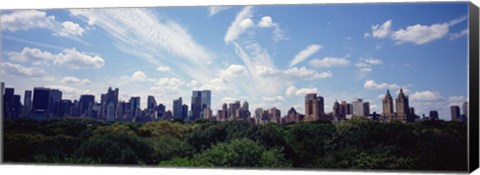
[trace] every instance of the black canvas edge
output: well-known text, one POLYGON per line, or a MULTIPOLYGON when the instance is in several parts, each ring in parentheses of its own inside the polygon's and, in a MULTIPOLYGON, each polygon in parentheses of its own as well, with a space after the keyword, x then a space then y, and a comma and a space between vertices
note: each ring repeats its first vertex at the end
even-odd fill
POLYGON ((469 97, 468 132, 468 138, 469 136, 468 145, 468 169, 470 173, 477 169, 479 166, 479 8, 471 2, 469 4, 469 19, 468 23, 469 27, 469 97))

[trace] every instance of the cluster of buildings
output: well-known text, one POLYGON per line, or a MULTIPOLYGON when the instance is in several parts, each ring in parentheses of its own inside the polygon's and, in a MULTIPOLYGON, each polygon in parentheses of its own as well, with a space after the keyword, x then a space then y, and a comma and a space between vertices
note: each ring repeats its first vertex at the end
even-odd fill
MULTIPOLYGON (((275 123, 280 124, 316 121, 326 121, 339 122, 351 119, 354 116, 364 116, 373 120, 384 121, 399 120, 405 122, 410 122, 428 120, 439 120, 437 111, 430 111, 429 116, 419 116, 415 114, 414 108, 409 106, 409 100, 402 88, 394 101, 388 89, 382 101, 382 114, 370 113, 370 103, 359 98, 349 103, 345 101, 335 101, 331 112, 325 112, 324 98, 314 93, 306 94, 304 101, 304 114, 297 112, 293 107, 288 110, 286 115, 282 116, 280 109, 273 107, 268 109, 258 108, 251 113, 249 109, 249 103, 237 101, 223 104, 220 109, 214 112, 211 105, 211 90, 192 91, 191 104, 184 104, 181 97, 173 100, 172 110, 167 110, 164 104, 158 103, 153 96, 147 96, 147 109, 140 109, 140 97, 132 97, 127 101, 119 101, 119 88, 109 88, 105 94, 101 94, 100 101, 97 102, 94 95, 84 94, 77 100, 63 99, 61 90, 42 87, 36 87, 32 90, 25 91, 22 105, 20 95, 15 94, 15 88, 5 88, 3 81, 0 85, 2 94, 1 99, 3 106, 2 112, 4 119, 30 118, 38 120, 59 117, 88 117, 108 121, 120 121, 143 122, 162 120, 171 120, 194 121, 198 119, 207 119, 221 121, 242 120, 257 124, 275 123)), ((468 101, 463 104, 463 115, 460 114, 460 107, 455 105, 451 106, 452 121, 466 121, 468 110, 468 101)))

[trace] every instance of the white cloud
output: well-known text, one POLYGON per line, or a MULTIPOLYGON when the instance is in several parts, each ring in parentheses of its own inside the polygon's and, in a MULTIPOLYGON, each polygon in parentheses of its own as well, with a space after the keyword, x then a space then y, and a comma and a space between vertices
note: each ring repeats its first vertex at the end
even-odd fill
POLYGON ((415 101, 437 101, 442 100, 442 98, 438 92, 426 91, 422 91, 420 92, 416 92, 410 95, 410 100, 415 101))
MULTIPOLYGON (((390 20, 388 20, 381 25, 381 26, 377 24, 378 25, 374 25, 371 27, 372 31, 372 36, 375 38, 385 38, 389 36, 391 32, 392 21, 390 20)), ((366 34, 365 36, 367 36, 366 34)))
POLYGON ((298 79, 313 80, 327 78, 332 77, 332 75, 330 71, 318 73, 315 71, 304 67, 300 68, 294 67, 284 71, 284 72, 287 77, 293 79, 298 79))
POLYGON ((322 59, 317 58, 310 61, 310 64, 315 67, 327 67, 340 66, 344 66, 349 64, 350 63, 347 59, 343 58, 338 58, 326 57, 322 59))
POLYGON ((306 46, 308 47, 301 51, 297 54, 295 56, 290 63, 290 67, 294 67, 293 66, 302 62, 308 58, 310 56, 315 53, 322 48, 322 46, 317 44, 313 44, 308 46, 306 46))
POLYGON ((450 34, 449 39, 450 40, 454 40, 460 38, 464 36, 468 36, 469 31, 470 30, 466 29, 460 32, 456 33, 454 33, 450 34))
POLYGON ((56 65, 67 66, 73 69, 82 69, 93 68, 97 69, 103 67, 105 63, 105 61, 100 57, 95 55, 91 55, 83 52, 79 52, 74 48, 72 49, 64 49, 62 53, 55 55, 55 59, 54 64, 56 65))
POLYGON ((159 66, 155 69, 158 71, 163 72, 170 72, 171 70, 172 69, 168 66, 159 66))
POLYGON ((447 22, 442 24, 434 24, 430 26, 422 25, 418 24, 411 26, 409 26, 405 29, 400 29, 392 34, 394 40, 398 41, 398 43, 410 42, 414 43, 418 45, 424 44, 442 38, 447 35, 449 30, 449 26, 447 22))
POLYGON ((228 29, 224 38, 225 43, 229 44, 231 41, 235 41, 238 37, 250 27, 254 26, 252 25, 248 25, 249 21, 253 23, 250 18, 252 17, 252 6, 246 6, 237 14, 235 19, 232 23, 228 29), (246 22, 244 21, 247 20, 246 22))
POLYGON ((1 70, 12 74, 15 75, 19 76, 36 77, 40 77, 46 75, 46 71, 42 69, 34 67, 25 67, 19 64, 16 64, 7 62, 3 62, 2 64, 1 62, 1 70))
POLYGON ((164 62, 169 63, 173 61, 169 58, 176 58, 175 63, 178 68, 183 70, 190 78, 205 82, 209 80, 216 70, 216 68, 204 63, 213 62, 214 55, 197 42, 184 27, 177 22, 169 19, 149 9, 143 8, 129 8, 121 10, 113 9, 76 9, 70 10, 71 14, 83 20, 89 21, 94 18, 94 24, 107 32, 113 40, 116 47, 123 52, 136 56, 155 66, 159 66, 164 62), (191 69, 191 65, 195 65, 195 69, 191 69))
POLYGON ((202 86, 201 89, 208 90, 212 90, 214 92, 219 92, 227 90, 227 85, 228 81, 222 77, 218 78, 216 78, 209 81, 209 83, 202 86))
POLYGON ((56 21, 54 16, 47 16, 46 12, 35 10, 18 10, 8 14, 2 14, 1 17, 1 26, 2 30, 5 30, 14 32, 20 30, 26 30, 26 31, 33 28, 42 28, 53 29, 55 26, 56 21))
POLYGON ((465 96, 450 96, 448 100, 449 104, 449 106, 454 105, 456 105, 462 107, 464 103, 466 100, 465 96))
POLYGON ((258 23, 259 27, 265 28, 272 27, 274 24, 272 18, 269 16, 266 16, 262 17, 260 22, 258 23))
POLYGON ((25 62, 30 61, 28 62, 33 62, 33 64, 48 64, 49 61, 52 61, 56 58, 52 54, 46 51, 41 51, 40 49, 34 48, 25 47, 20 53, 16 52, 9 52, 8 55, 10 59, 10 60, 18 62, 25 62))
POLYGON ((400 87, 399 85, 395 84, 379 83, 377 83, 373 80, 366 80, 364 84, 364 88, 369 89, 399 89, 400 87))
POLYGON ((367 59, 360 59, 359 62, 357 62, 355 66, 357 67, 359 72, 361 73, 360 76, 364 76, 368 74, 368 73, 373 71, 372 67, 373 65, 377 65, 382 64, 382 60, 370 57, 367 59))
POLYGON ((375 65, 382 64, 382 60, 376 59, 371 57, 367 59, 366 58, 365 62, 371 65, 375 65))
POLYGON ((231 8, 228 6, 209 6, 208 11, 209 9, 209 16, 211 17, 217 14, 222 11, 231 8))
POLYGON ((162 77, 164 78, 159 78, 155 84, 149 89, 155 92, 167 94, 176 94, 180 92, 180 90, 185 83, 181 80, 176 78, 168 77, 162 77))
POLYGON ((58 33, 58 35, 66 37, 67 36, 83 36, 83 33, 86 31, 78 24, 70 21, 66 21, 62 23, 63 28, 58 33))
POLYGON ((299 89, 293 86, 292 86, 288 88, 285 93, 287 97, 296 96, 305 96, 306 94, 313 93, 317 93, 318 91, 318 89, 316 88, 301 88, 299 89))
POLYGON ((65 77, 60 81, 65 84, 81 85, 92 84, 92 82, 90 80, 86 79, 80 79, 76 77, 68 76, 65 77))
POLYGON ((270 76, 275 76, 280 74, 282 72, 278 69, 273 67, 261 66, 256 66, 256 71, 258 74, 258 75, 267 77, 270 76))
MULTIPOLYGON (((433 41, 438 40, 446 36, 449 32, 449 27, 450 27, 466 20, 468 18, 465 16, 446 22, 442 23, 437 23, 430 25, 425 25, 419 24, 408 26, 404 29, 399 29, 395 31, 392 31, 391 28, 392 23, 391 20, 386 21, 383 25, 372 25, 372 33, 373 37, 378 38, 390 38, 396 41, 396 44, 400 44, 408 42, 414 43, 420 45, 428 43, 433 41)), ((459 33, 451 34, 451 39, 455 39, 464 35, 466 35, 464 31, 459 33)), ((366 34, 364 36, 366 37, 371 36, 366 34)))
POLYGON ((75 48, 69 49, 64 49, 61 53, 55 54, 45 51, 39 50, 41 49, 31 48, 25 47, 20 53, 16 52, 9 52, 8 55, 12 61, 23 62, 31 61, 35 65, 48 65, 48 63, 53 61, 54 65, 67 66, 73 69, 96 68, 101 68, 106 63, 101 57, 94 55, 89 54, 82 52, 78 52, 75 48))
POLYGON ((141 71, 137 71, 133 73, 131 77, 131 80, 134 81, 146 81, 147 79, 147 77, 145 73, 141 71))
POLYGON ((228 68, 221 72, 221 75, 232 76, 244 75, 246 72, 246 68, 244 66, 235 64, 233 64, 228 67, 228 68))
POLYGON ((264 101, 268 103, 280 103, 285 101, 284 97, 280 96, 268 96, 266 97, 262 97, 263 101, 264 101))

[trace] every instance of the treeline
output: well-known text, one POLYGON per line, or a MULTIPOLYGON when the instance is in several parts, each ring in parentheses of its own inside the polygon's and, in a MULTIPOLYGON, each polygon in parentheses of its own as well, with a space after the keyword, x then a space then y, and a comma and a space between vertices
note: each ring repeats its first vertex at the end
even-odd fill
POLYGON ((436 121, 428 121, 420 123, 407 123, 395 122, 381 123, 362 118, 355 118, 349 121, 335 124, 324 122, 289 124, 282 126, 276 124, 256 125, 241 121, 221 122, 202 120, 192 123, 162 121, 143 123, 109 123, 92 119, 66 118, 36 122, 31 120, 4 121, 4 162, 19 163, 131 165, 165 166, 172 167, 242 167, 265 168, 341 169, 427 170, 467 171, 467 128, 465 123, 436 121))

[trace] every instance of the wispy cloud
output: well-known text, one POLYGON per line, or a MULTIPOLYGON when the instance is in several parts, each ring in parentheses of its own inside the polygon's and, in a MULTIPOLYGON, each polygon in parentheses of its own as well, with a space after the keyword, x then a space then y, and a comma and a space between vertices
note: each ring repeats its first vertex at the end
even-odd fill
POLYGON ((246 6, 237 14, 235 20, 233 21, 228 29, 224 38, 225 43, 229 44, 230 42, 234 41, 243 33, 249 28, 253 26, 253 23, 251 19, 252 15, 253 7, 251 6, 246 6))
POLYGON ((341 66, 345 66, 350 64, 350 63, 347 59, 343 58, 336 58, 330 57, 326 57, 322 59, 317 58, 310 61, 310 64, 315 67, 326 67, 341 66))
POLYGON ((230 6, 209 6, 208 9, 209 13, 209 17, 211 17, 217 14, 222 11, 226 10, 230 8, 230 6))
POLYGON ((304 61, 310 56, 317 52, 318 51, 322 48, 322 46, 317 44, 312 44, 306 47, 306 48, 295 55, 295 56, 290 63, 290 67, 292 67, 304 61))

